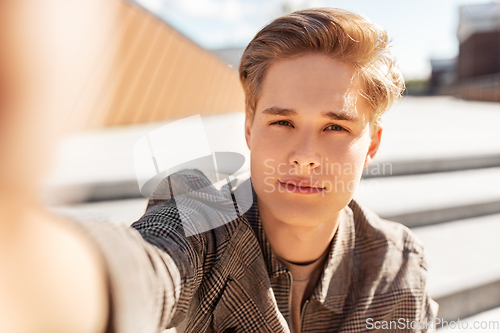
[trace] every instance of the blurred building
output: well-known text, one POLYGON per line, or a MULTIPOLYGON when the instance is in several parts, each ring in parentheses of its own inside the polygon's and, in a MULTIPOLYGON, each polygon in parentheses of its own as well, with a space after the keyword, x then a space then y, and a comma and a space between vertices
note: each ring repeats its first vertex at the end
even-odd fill
POLYGON ((460 6, 459 24, 457 34, 459 42, 459 53, 456 59, 438 59, 431 61, 432 71, 430 86, 431 92, 437 94, 448 94, 467 99, 491 101, 500 101, 500 2, 486 4, 460 6))
POLYGON ((431 69, 432 67, 431 77, 428 84, 430 94, 439 94, 441 87, 446 86, 453 84, 456 80, 456 58, 452 58, 450 59, 431 59, 431 69))
MULTIPOLYGON (((114 58, 113 70, 107 79, 105 87, 93 103, 91 115, 86 119, 69 119, 80 128, 85 129, 133 124, 179 118, 196 114, 209 115, 244 110, 244 96, 236 70, 211 52, 202 48, 169 25, 134 2, 123 0, 105 0, 102 5, 112 9, 115 13, 117 31, 113 36, 114 42, 118 41, 118 51, 114 58)), ((89 77, 100 71, 100 57, 111 50, 105 42, 97 53, 87 55, 95 60, 94 70, 89 72, 89 77)), ((102 32, 92 31, 96 35, 102 32)))

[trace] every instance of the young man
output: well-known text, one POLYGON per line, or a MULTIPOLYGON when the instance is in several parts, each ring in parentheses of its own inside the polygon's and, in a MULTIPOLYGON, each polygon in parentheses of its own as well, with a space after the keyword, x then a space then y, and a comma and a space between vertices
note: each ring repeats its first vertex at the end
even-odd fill
POLYGON ((386 32, 359 16, 342 10, 304 10, 275 20, 259 32, 246 49, 240 67, 240 76, 246 95, 245 135, 251 154, 251 178, 232 183, 218 191, 200 170, 182 170, 160 185, 150 200, 146 214, 130 228, 102 223, 69 224, 32 208, 19 198, 19 206, 3 210, 1 252, 0 268, 4 271, 15 269, 16 275, 0 275, 0 330, 23 332, 99 332, 157 332, 181 324, 186 332, 362 332, 387 325, 391 330, 424 332, 437 313, 437 305, 428 295, 426 289, 426 267, 421 244, 407 228, 397 223, 385 221, 351 199, 364 169, 375 155, 381 139, 380 116, 399 95, 403 86, 402 79, 390 55, 386 32), (16 220, 16 229, 4 221, 16 220), (26 218, 16 218, 19 212, 25 212, 26 218), (235 219, 226 219, 236 210, 235 219), (38 283, 28 283, 34 275, 38 283), (183 193, 172 200, 172 193, 183 193), (48 298, 50 306, 41 306, 48 298), (249 189, 251 197, 243 195, 249 189))
POLYGON ((180 171, 172 180, 174 188, 189 188, 191 194, 188 200, 156 200, 167 194, 170 187, 160 186, 150 203, 147 214, 132 226, 148 241, 168 253, 180 270, 181 280, 172 319, 165 313, 164 322, 174 326, 183 321, 186 332, 359 332, 381 327, 406 331, 426 331, 437 313, 437 305, 426 293, 426 269, 422 246, 409 229, 395 222, 384 221, 351 199, 364 169, 375 156, 381 140, 380 116, 399 95, 404 86, 402 77, 391 56, 385 31, 358 15, 342 10, 319 9, 299 11, 274 21, 260 31, 245 50, 240 65, 240 77, 246 96, 245 136, 251 155, 251 178, 241 185, 252 187, 253 203, 247 212, 230 222, 205 232, 195 232, 207 215, 217 218, 211 204, 229 198, 227 186, 220 193, 211 189, 209 180, 198 170, 180 171))

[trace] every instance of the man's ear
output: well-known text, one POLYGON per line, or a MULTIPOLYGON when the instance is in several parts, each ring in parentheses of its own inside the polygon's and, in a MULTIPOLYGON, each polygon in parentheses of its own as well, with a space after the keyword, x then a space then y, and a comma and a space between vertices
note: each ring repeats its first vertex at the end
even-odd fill
POLYGON ((245 120, 245 137, 248 149, 250 150, 251 136, 251 130, 252 124, 253 122, 246 115, 245 120))
POLYGON ((371 163, 377 152, 380 145, 381 139, 382 134, 383 130, 382 126, 377 126, 379 127, 376 127, 371 135, 371 140, 370 144, 365 160, 364 167, 366 167, 371 164, 371 163))

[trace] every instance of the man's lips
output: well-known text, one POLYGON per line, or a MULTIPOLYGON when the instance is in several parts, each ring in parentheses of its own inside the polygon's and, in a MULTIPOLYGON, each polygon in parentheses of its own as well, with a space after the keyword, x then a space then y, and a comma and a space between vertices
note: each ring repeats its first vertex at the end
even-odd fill
POLYGON ((320 181, 316 181, 309 178, 305 179, 295 178, 287 178, 283 179, 278 179, 278 183, 279 182, 284 185, 288 184, 291 185, 301 188, 308 189, 306 188, 311 188, 321 190, 325 189, 326 188, 321 186, 320 187, 321 183, 320 181))

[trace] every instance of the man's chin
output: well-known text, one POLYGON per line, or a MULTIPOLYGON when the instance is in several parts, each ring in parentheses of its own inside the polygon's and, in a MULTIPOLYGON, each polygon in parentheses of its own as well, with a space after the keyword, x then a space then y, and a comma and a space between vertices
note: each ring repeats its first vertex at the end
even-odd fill
POLYGON ((301 226, 313 226, 321 224, 332 217, 336 213, 325 210, 324 205, 312 204, 309 202, 293 202, 280 200, 274 201, 266 202, 266 206, 269 208, 269 212, 278 220, 288 225, 301 226))
POLYGON ((324 191, 324 193, 306 194, 301 194, 275 190, 273 191, 267 191, 265 187, 261 188, 258 185, 255 189, 260 206, 270 212, 276 218, 288 224, 297 225, 313 225, 320 224, 336 215, 340 211, 349 203, 351 197, 350 193, 339 193, 324 191))

